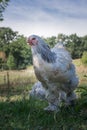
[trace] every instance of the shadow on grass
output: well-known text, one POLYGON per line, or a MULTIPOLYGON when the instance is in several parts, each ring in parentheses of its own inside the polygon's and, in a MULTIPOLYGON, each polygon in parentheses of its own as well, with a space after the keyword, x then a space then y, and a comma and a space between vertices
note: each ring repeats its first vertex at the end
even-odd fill
POLYGON ((28 84, 24 85, 26 84, 22 85, 20 85, 16 86, 18 85, 14 86, 10 86, 9 88, 4 85, 0 86, 0 96, 4 98, 4 97, 8 97, 18 95, 20 95, 25 92, 29 92, 29 91, 34 83, 30 83, 28 84))
POLYGON ((0 129, 3 130, 87 130, 87 90, 85 86, 85 89, 80 87, 77 93, 80 93, 80 95, 76 102, 76 105, 73 107, 69 107, 67 108, 63 106, 61 107, 60 112, 57 113, 53 112, 54 113, 49 112, 49 113, 44 111, 43 109, 47 104, 47 102, 44 102, 39 100, 35 100, 31 98, 22 98, 21 100, 17 99, 16 101, 12 101, 8 100, 6 101, 0 102, 0 129))

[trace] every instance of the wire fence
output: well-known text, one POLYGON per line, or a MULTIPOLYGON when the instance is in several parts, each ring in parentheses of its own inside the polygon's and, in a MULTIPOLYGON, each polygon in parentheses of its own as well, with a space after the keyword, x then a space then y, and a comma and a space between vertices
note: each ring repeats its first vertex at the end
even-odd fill
POLYGON ((33 71, 27 71, 23 70, 21 71, 1 71, 0 74, 0 96, 6 95, 5 96, 17 94, 19 94, 23 93, 25 91, 29 91, 29 90, 36 81, 36 79, 33 71))

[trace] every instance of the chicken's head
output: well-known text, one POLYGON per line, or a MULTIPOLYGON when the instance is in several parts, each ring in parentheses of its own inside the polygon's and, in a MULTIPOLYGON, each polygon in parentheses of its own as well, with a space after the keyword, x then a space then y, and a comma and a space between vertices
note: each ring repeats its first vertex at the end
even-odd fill
POLYGON ((55 53, 53 52, 51 52, 51 50, 48 44, 46 44, 42 38, 36 35, 32 35, 30 36, 29 36, 27 41, 29 44, 30 45, 31 45, 32 54, 34 55, 38 54, 42 56, 40 57, 45 61, 50 62, 54 62, 55 60, 55 53))
POLYGON ((33 35, 29 36, 27 43, 28 42, 29 43, 29 45, 34 46, 38 44, 38 37, 36 35, 33 35))

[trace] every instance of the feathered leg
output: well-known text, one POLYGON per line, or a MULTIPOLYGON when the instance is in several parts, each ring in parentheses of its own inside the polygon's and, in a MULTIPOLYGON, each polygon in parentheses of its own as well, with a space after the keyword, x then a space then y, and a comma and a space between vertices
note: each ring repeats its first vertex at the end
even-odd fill
POLYGON ((65 88, 66 94, 66 105, 74 105, 75 103, 75 101, 77 97, 74 91, 77 87, 79 82, 79 81, 78 77, 74 74, 69 78, 71 78, 69 83, 67 84, 65 84, 65 86, 66 90, 65 88))
POLYGON ((73 92, 75 91, 67 93, 66 102, 67 107, 69 105, 73 106, 75 103, 76 98, 77 98, 75 93, 73 92))
POLYGON ((49 111, 58 111, 60 109, 58 107, 60 103, 60 96, 58 91, 55 95, 55 93, 51 91, 47 91, 46 98, 49 104, 44 110, 49 111))

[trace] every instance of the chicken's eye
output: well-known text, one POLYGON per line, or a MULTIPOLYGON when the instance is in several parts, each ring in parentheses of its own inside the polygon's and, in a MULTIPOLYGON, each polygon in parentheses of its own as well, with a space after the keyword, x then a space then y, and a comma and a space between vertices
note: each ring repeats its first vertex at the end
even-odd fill
POLYGON ((32 40, 35 40, 37 38, 32 38, 32 40))

